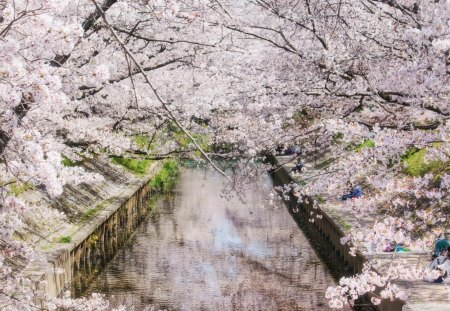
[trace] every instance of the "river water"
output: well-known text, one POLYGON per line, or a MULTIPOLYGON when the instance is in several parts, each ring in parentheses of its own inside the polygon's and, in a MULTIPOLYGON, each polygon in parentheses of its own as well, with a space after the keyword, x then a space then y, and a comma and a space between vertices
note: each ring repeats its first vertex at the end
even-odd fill
POLYGON ((151 305, 156 310, 328 310, 324 295, 327 287, 335 284, 333 277, 297 225, 282 202, 269 206, 266 199, 273 186, 268 175, 258 187, 245 189, 245 202, 235 197, 228 199, 221 197, 224 178, 217 173, 207 169, 185 169, 181 173, 173 193, 162 197, 128 242, 110 261, 98 275, 84 294, 86 296, 93 292, 102 293, 112 299, 113 305, 124 304, 130 309, 142 310, 146 305, 151 305))

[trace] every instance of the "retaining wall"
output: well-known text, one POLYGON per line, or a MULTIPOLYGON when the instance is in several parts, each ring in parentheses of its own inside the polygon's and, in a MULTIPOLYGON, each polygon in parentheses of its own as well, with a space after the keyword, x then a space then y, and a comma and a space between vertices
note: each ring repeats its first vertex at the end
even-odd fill
MULTIPOLYGON (((356 257, 349 254, 350 249, 348 245, 342 245, 339 240, 345 236, 344 230, 338 220, 320 208, 313 208, 313 199, 309 197, 303 198, 303 203, 298 203, 292 194, 291 199, 286 202, 291 214, 296 221, 308 222, 308 227, 313 229, 318 234, 322 237, 326 244, 327 250, 331 250, 339 257, 340 263, 346 273, 356 274, 361 272, 365 261, 367 261, 364 255, 359 252, 356 253, 356 257), (315 222, 309 222, 310 216, 313 212, 314 216, 315 222), (316 215, 321 215, 323 219, 317 220, 316 215)), ((374 306, 370 306, 371 309, 375 309, 379 311, 402 311, 405 304, 403 301, 397 300, 395 301, 383 301, 380 305, 374 306)), ((289 172, 283 165, 274 170, 272 173, 277 180, 282 184, 288 184, 294 181, 289 172)), ((269 156, 269 160, 273 165, 278 166, 277 158, 269 156)), ((363 297, 362 304, 370 304, 370 297, 363 297)))
MULTIPOLYGON (((151 195, 151 190, 149 184, 151 180, 161 169, 163 162, 159 161, 151 166, 148 173, 144 176, 135 176, 109 164, 102 163, 103 170, 109 166, 111 170, 118 170, 118 172, 107 172, 115 178, 107 179, 100 185, 93 185, 96 191, 84 186, 69 190, 59 199, 65 202, 69 201, 79 209, 95 211, 94 215, 87 220, 73 225, 76 229, 68 242, 64 243, 58 242, 47 243, 46 247, 51 249, 42 251, 42 260, 30 263, 22 273, 36 281, 45 281, 43 290, 46 294, 56 297, 61 296, 66 290, 71 289, 76 294, 86 288, 94 274, 92 273, 107 262, 124 243, 149 211, 148 200, 151 195)), ((37 306, 43 302, 36 302, 37 306)), ((39 245, 44 245, 42 241, 39 245)))

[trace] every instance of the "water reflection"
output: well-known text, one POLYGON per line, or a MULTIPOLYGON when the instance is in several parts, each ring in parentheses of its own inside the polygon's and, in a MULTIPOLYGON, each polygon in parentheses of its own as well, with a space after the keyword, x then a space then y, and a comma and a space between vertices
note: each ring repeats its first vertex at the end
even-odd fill
POLYGON ((220 197, 223 178, 216 173, 205 169, 185 169, 172 196, 168 196, 159 201, 156 208, 137 230, 134 236, 107 265, 85 294, 99 292, 114 297, 114 302, 133 306, 138 310, 149 304, 157 309, 178 310, 328 310, 324 295, 327 287, 334 284, 333 278, 311 247, 308 241, 283 205, 263 208, 265 196, 272 186, 268 175, 262 187, 246 190, 247 203, 242 203, 237 197, 229 200, 220 197))

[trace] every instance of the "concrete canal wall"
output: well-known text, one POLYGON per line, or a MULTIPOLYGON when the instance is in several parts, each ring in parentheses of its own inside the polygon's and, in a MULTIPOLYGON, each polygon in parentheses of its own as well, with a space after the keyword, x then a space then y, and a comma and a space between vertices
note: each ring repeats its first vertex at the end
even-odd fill
MULTIPOLYGON (((380 253, 368 255, 358 249, 356 256, 350 256, 348 245, 341 245, 340 239, 348 233, 355 219, 351 212, 346 211, 336 199, 329 197, 325 194, 319 194, 328 201, 313 208, 313 198, 303 198, 304 203, 299 204, 292 195, 287 204, 295 220, 300 218, 304 222, 308 222, 308 226, 313 228, 327 242, 327 247, 337 254, 346 270, 353 274, 361 272, 364 263, 369 259, 376 259, 381 267, 388 267, 393 260, 392 253, 380 253), (309 222, 313 212, 315 222, 309 222), (316 215, 321 215, 321 219, 318 219, 316 215)), ((429 283, 420 280, 416 281, 409 281, 399 280, 396 284, 405 289, 409 294, 409 299, 405 301, 397 300, 393 301, 385 300, 379 305, 373 306, 376 310, 383 311, 450 311, 449 294, 444 285, 429 283)), ((295 163, 289 160, 293 157, 269 157, 270 162, 275 166, 273 173, 282 184, 297 183, 297 178, 290 172, 295 163)), ((398 253, 397 255, 412 265, 420 265, 424 267, 430 264, 430 256, 426 253, 412 252, 410 253, 398 253)), ((329 161, 325 156, 317 162, 307 163, 309 174, 314 175, 314 167, 329 161)), ((373 223, 373 219, 369 218, 357 221, 369 225, 373 223)), ((366 297, 367 303, 370 297, 366 297)))
MULTIPOLYGON (((311 213, 313 213, 322 217, 321 221, 309 222, 309 226, 313 227, 321 234, 323 238, 329 245, 330 249, 334 251, 339 257, 347 268, 347 270, 356 273, 362 272, 362 266, 365 260, 364 256, 359 253, 354 257, 349 255, 350 250, 348 245, 342 245, 340 242, 340 238, 344 236, 345 234, 341 224, 335 219, 319 208, 313 208, 313 199, 308 197, 303 199, 303 203, 299 204, 292 194, 290 199, 287 203, 290 211, 294 218, 302 217, 302 220, 309 220, 311 213)), ((288 184, 294 181, 285 167, 281 167, 273 173, 276 178, 284 184, 288 184)))
POLYGON ((69 289, 81 290, 88 285, 94 272, 106 262, 128 238, 149 210, 148 200, 152 193, 150 182, 161 170, 163 166, 163 161, 154 162, 149 168, 146 175, 136 175, 124 168, 113 164, 109 159, 96 159, 87 161, 83 165, 86 170, 96 172, 104 176, 104 181, 98 184, 92 185, 84 184, 66 187, 63 194, 56 200, 52 200, 44 194, 34 191, 29 192, 23 196, 29 200, 48 207, 58 208, 68 216, 65 224, 44 237, 42 233, 29 234, 25 237, 42 251, 42 258, 28 265, 22 273, 35 281, 44 281, 44 292, 52 296, 59 296, 69 289))

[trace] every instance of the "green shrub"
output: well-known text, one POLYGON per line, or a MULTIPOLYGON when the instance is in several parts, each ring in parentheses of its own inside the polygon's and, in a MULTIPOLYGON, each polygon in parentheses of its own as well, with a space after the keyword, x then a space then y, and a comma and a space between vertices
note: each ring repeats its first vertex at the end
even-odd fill
POLYGON ((322 204, 324 204, 326 201, 327 200, 320 195, 316 195, 316 201, 322 204))
POLYGON ((61 243, 70 243, 71 241, 71 237, 69 236, 63 236, 65 237, 61 237, 59 241, 61 243))
POLYGON ((134 140, 138 147, 144 150, 146 150, 148 151, 153 149, 154 147, 154 142, 151 142, 151 138, 149 136, 143 135, 138 135, 134 137, 134 140))
POLYGON ((178 172, 179 167, 177 161, 173 160, 169 160, 164 163, 163 167, 157 175, 152 178, 150 182, 150 186, 153 191, 157 191, 164 192, 170 190, 174 186, 178 172))
POLYGON ((410 175, 415 177, 422 176, 428 173, 433 172, 437 172, 445 164, 441 161, 436 161, 426 162, 426 156, 429 151, 425 148, 420 149, 413 147, 406 152, 402 157, 403 160, 406 166, 405 172, 410 175))
POLYGON ((333 134, 332 138, 332 142, 335 144, 340 144, 342 141, 344 137, 344 134, 340 132, 333 134))
POLYGON ((355 146, 354 149, 357 153, 358 152, 365 148, 374 148, 375 146, 375 142, 369 139, 365 139, 362 143, 355 146))
POLYGON ((365 139, 362 143, 359 144, 351 143, 348 145, 347 144, 346 150, 351 151, 360 152, 362 149, 367 148, 373 148, 376 146, 374 141, 373 141, 369 139, 365 139))
POLYGON ((120 157, 112 157, 112 162, 116 164, 120 165, 124 167, 138 175, 145 175, 153 162, 152 160, 138 159, 132 159, 120 157))
POLYGON ((11 190, 14 196, 18 197, 21 194, 31 189, 35 189, 34 185, 27 183, 25 183, 19 182, 18 181, 11 185, 11 190))
POLYGON ((63 155, 61 163, 66 167, 73 167, 78 166, 82 164, 82 161, 76 161, 72 160, 69 158, 63 155))

